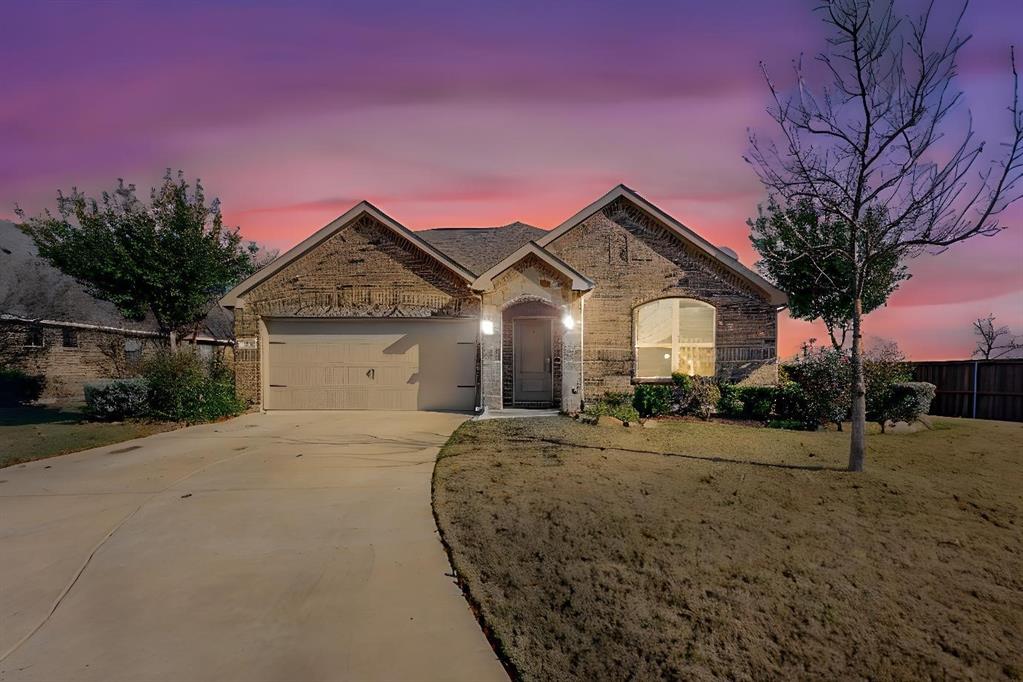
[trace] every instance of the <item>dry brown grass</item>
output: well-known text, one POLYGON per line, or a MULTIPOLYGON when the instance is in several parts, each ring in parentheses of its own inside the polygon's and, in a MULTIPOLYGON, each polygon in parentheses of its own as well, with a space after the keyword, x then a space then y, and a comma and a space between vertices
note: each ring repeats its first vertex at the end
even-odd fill
POLYGON ((458 571, 504 656, 518 676, 532 680, 599 679, 1018 679, 1023 673, 1023 455, 1023 424, 937 420, 933 431, 871 437, 866 474, 845 473, 847 434, 787 432, 731 425, 675 422, 652 429, 592 427, 561 418, 472 422, 462 427, 443 450, 435 471, 434 500, 438 521, 458 571))

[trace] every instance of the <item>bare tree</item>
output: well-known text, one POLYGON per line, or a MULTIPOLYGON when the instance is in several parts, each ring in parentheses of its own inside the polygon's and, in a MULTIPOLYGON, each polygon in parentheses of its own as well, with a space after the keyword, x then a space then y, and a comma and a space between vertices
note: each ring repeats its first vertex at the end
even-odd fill
MULTIPOLYGON (((965 6, 951 18, 951 28, 935 37, 933 3, 917 19, 897 14, 892 3, 879 0, 828 0, 818 8, 833 34, 816 60, 829 84, 813 89, 800 60, 794 62, 795 85, 785 92, 762 67, 773 101, 767 110, 780 129, 780 139, 762 141, 751 131, 748 158, 771 195, 790 205, 808 199, 823 213, 843 222, 850 230, 846 251, 836 254, 848 261, 851 282, 840 284, 851 289, 854 301, 852 328, 853 409, 849 469, 862 471, 865 457, 865 389, 862 355, 862 290, 875 263, 893 254, 901 261, 928 251, 937 252, 973 237, 994 235, 1002 229, 997 216, 1020 195, 1018 184, 1023 173, 1023 120, 1019 100, 1019 81, 1012 49, 1008 53, 1012 79, 1011 132, 998 162, 983 159, 984 143, 976 140, 970 121, 959 122, 951 116, 961 105, 961 92, 954 87, 958 53, 970 37, 959 34, 965 6)), ((808 242, 806 250, 810 257, 835 256, 808 242)))
POLYGON ((987 360, 1003 357, 1015 351, 1023 350, 1023 337, 1017 337, 1012 334, 1008 326, 995 327, 995 316, 991 314, 985 318, 979 318, 973 323, 974 333, 978 336, 977 345, 972 355, 987 360))

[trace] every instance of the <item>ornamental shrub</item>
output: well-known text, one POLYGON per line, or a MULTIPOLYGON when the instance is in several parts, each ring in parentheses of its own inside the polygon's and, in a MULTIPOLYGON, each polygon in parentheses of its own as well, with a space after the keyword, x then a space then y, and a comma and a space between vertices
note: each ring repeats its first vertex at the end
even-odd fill
POLYGON ((45 377, 38 375, 31 375, 19 369, 11 367, 0 367, 0 407, 13 407, 34 402, 39 398, 45 385, 45 377))
POLYGON ((722 382, 719 386, 721 397, 719 400, 717 408, 718 412, 726 416, 736 418, 741 418, 744 410, 744 404, 740 396, 741 391, 738 386, 729 382, 722 382))
POLYGON ((583 413, 593 417, 612 416, 626 423, 637 423, 641 415, 629 401, 633 397, 626 393, 606 393, 604 398, 587 402, 583 413))
POLYGON ((844 352, 828 347, 817 347, 812 340, 802 346, 801 352, 794 361, 784 367, 787 376, 799 384, 804 394, 805 424, 823 425, 829 423, 834 423, 841 427, 841 422, 848 417, 851 406, 851 368, 848 356, 844 352))
POLYGON ((775 408, 774 413, 778 420, 785 422, 801 422, 805 428, 815 428, 819 425, 815 421, 807 419, 806 397, 802 388, 797 382, 789 380, 781 383, 775 388, 775 408))
POLYGON ((868 418, 878 423, 881 427, 882 432, 885 432, 887 422, 903 421, 909 423, 915 421, 928 412, 936 390, 936 385, 925 382, 900 382, 889 385, 885 394, 885 400, 881 402, 875 399, 873 406, 875 411, 868 414, 868 418))
POLYGON ((148 410, 148 385, 144 379, 119 379, 106 382, 89 383, 84 386, 84 393, 87 413, 95 419, 108 420, 119 420, 144 416, 148 410))
POLYGON ((895 384, 912 381, 912 370, 895 342, 881 342, 868 349, 864 354, 864 374, 866 393, 866 407, 867 419, 881 424, 884 432, 884 424, 897 409, 898 399, 893 395, 895 384))
POLYGON ((203 360, 195 352, 185 349, 176 352, 162 351, 145 363, 142 373, 149 386, 149 415, 157 419, 172 421, 201 422, 238 414, 245 408, 235 395, 233 374, 220 355, 214 355, 210 360, 203 360))
POLYGON ((633 397, 633 405, 641 417, 653 417, 668 413, 671 408, 673 390, 672 386, 661 384, 641 384, 636 387, 633 397))
POLYGON ((720 390, 712 377, 699 377, 692 377, 690 399, 687 408, 687 412, 706 420, 710 417, 721 398, 720 390))

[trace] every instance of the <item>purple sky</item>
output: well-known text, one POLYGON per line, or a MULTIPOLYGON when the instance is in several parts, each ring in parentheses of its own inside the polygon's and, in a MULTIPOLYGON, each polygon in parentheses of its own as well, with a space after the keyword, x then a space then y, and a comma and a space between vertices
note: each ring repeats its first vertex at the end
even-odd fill
MULTIPOLYGON (((294 244, 364 197, 410 227, 503 224, 517 220, 551 228, 620 181, 629 185, 714 242, 734 247, 746 264, 755 261, 744 223, 765 195, 743 158, 747 127, 773 133, 764 111, 768 98, 756 65, 761 58, 780 76, 800 51, 813 55, 822 45, 824 30, 809 0, 702 2, 377 2, 345 7, 327 2, 260 3, 24 2, 5 3, 0 42, 0 218, 12 218, 15 201, 31 213, 51 204, 57 188, 106 189, 120 176, 146 189, 169 167, 182 168, 222 199, 227 219, 249 237, 283 248, 294 244)), ((915 277, 866 322, 866 335, 895 338, 914 358, 966 357, 972 348, 970 321, 990 312, 1023 333, 1023 205, 1005 214, 1006 232, 910 263, 915 277)), ((963 27, 975 37, 962 52, 960 84, 980 135, 994 144, 1009 134, 1008 45, 1023 44, 1023 1, 975 0, 963 27)), ((809 325, 785 319, 782 324, 781 352, 790 354, 807 336, 823 334, 809 325)))

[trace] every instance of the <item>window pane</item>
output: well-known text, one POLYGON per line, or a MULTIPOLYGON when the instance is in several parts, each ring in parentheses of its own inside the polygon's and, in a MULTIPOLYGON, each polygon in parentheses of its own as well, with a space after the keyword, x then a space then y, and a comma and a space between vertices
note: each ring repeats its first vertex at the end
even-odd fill
POLYGON ((691 375, 713 375, 715 371, 715 313, 714 308, 703 302, 687 299, 679 299, 677 342, 678 344, 676 371, 691 375))
MULTIPOLYGON (((640 345, 651 344, 671 344, 673 310, 675 299, 663 299, 643 305, 636 310, 636 343, 640 345)), ((667 376, 665 374, 656 376, 667 376)))
POLYGON ((73 328, 63 328, 62 333, 62 345, 65 347, 77 347, 78 343, 77 330, 73 328))
POLYGON ((641 347, 636 350, 637 365, 636 370, 636 376, 646 378, 671 376, 671 349, 669 345, 663 347, 641 347))

